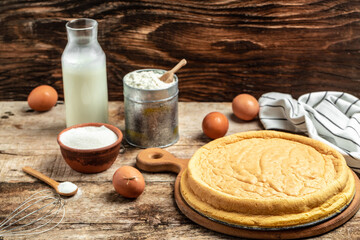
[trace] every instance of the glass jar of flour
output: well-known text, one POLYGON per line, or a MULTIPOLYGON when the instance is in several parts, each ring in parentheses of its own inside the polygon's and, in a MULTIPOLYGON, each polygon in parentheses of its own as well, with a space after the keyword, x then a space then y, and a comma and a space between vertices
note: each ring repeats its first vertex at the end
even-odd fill
POLYGON ((164 83, 159 78, 167 71, 156 69, 143 69, 128 73, 123 79, 124 92, 125 118, 125 137, 128 143, 134 146, 143 148, 154 147, 167 147, 177 142, 179 138, 178 117, 178 77, 175 75, 172 83, 164 83))
POLYGON ((108 96, 105 53, 103 51, 97 40, 97 24, 96 20, 83 18, 71 21, 66 24, 68 42, 62 56, 62 69, 64 89, 64 95, 66 114, 66 123, 67 127, 77 124, 83 123, 94 122, 107 123, 108 119, 108 96))

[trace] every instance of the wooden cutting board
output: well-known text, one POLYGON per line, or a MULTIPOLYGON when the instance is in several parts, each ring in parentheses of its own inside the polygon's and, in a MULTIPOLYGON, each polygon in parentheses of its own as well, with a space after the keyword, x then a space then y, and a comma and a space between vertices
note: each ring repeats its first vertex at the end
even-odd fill
POLYGON ((173 172, 178 174, 175 183, 174 195, 178 207, 182 213, 194 222, 204 227, 212 230, 218 232, 233 236, 255 239, 293 239, 310 237, 322 234, 330 231, 340 226, 349 220, 360 209, 360 180, 354 172, 356 187, 356 192, 354 198, 347 208, 337 215, 336 216, 318 224, 309 226, 296 228, 275 230, 255 230, 239 226, 240 227, 231 226, 214 221, 198 213, 187 204, 182 197, 180 191, 180 182, 183 171, 186 169, 189 159, 181 159, 177 158, 165 150, 157 148, 149 148, 140 152, 137 157, 136 163, 137 167, 144 171, 153 172, 173 172))

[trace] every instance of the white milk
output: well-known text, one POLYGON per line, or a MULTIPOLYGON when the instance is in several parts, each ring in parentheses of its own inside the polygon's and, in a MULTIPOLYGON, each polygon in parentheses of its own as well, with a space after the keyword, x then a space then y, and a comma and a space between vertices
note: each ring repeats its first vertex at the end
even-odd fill
POLYGON ((106 57, 97 40, 97 21, 90 19, 77 19, 67 23, 66 25, 68 36, 68 42, 62 55, 62 67, 64 90, 64 96, 66 112, 66 123, 67 127, 80 123, 97 122, 106 123, 108 120, 108 97, 106 67, 106 57))
POLYGON ((63 69, 64 94, 66 110, 66 124, 68 127, 79 123, 98 122, 106 123, 108 120, 108 95, 107 84, 106 65, 105 61, 100 61, 103 59, 99 59, 91 64, 86 64, 82 66, 75 67, 65 63, 64 62, 63 69))

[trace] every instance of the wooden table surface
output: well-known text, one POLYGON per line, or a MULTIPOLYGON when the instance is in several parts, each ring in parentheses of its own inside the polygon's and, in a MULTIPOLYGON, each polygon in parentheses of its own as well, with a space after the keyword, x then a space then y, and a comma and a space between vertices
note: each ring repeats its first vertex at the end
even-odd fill
MULTIPOLYGON (((131 147, 123 141, 126 149, 125 153, 119 155, 112 167, 104 172, 96 174, 81 174, 71 169, 62 158, 56 139, 57 135, 65 126, 64 105, 60 103, 50 111, 42 113, 31 111, 25 102, 0 102, 0 221, 13 210, 26 198, 37 191, 50 188, 45 184, 21 171, 23 166, 30 166, 58 181, 71 181, 79 186, 79 192, 74 197, 65 199, 66 214, 61 224, 49 232, 26 239, 175 239, 235 239, 234 237, 223 235, 204 228, 187 219, 178 209, 173 198, 175 174, 169 173, 143 173, 146 183, 145 192, 135 200, 125 199, 115 192, 111 181, 115 170, 124 165, 135 165, 135 159, 141 149, 131 147)), ((230 123, 228 134, 250 130, 258 130, 263 128, 258 120, 243 122, 232 117, 231 103, 210 103, 180 102, 179 107, 180 140, 174 145, 165 149, 180 158, 190 158, 198 148, 211 140, 202 134, 201 123, 204 116, 211 111, 219 111, 228 116, 230 123)), ((358 212, 352 219, 342 226, 315 239, 360 239, 360 216, 358 212)), ((110 123, 124 130, 124 114, 122 101, 109 103, 110 123)))

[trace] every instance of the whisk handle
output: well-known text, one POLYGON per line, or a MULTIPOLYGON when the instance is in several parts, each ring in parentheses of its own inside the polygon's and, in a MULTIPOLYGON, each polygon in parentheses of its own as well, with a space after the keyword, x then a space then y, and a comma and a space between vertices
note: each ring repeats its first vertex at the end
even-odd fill
POLYGON ((59 184, 58 182, 39 172, 35 170, 28 166, 26 166, 22 168, 23 171, 43 181, 51 186, 56 189, 58 189, 57 188, 59 184))

